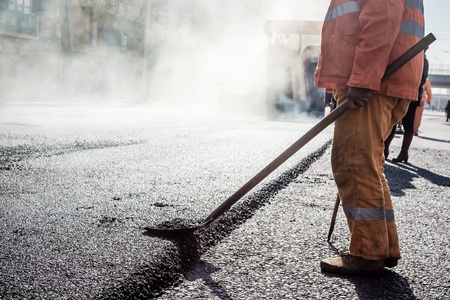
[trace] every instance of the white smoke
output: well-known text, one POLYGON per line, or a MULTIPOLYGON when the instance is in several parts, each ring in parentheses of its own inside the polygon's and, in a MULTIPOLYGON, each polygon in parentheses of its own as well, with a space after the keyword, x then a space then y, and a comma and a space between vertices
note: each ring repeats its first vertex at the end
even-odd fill
MULTIPOLYGON (((193 1, 203 17, 201 22, 196 24, 186 23, 176 19, 177 13, 185 11, 187 5, 187 1, 173 1, 169 9, 173 14, 169 23, 173 26, 168 33, 169 39, 166 44, 164 50, 155 63, 150 82, 150 98, 181 103, 188 105, 199 104, 206 106, 215 106, 220 105, 220 101, 236 106, 245 106, 259 110, 264 109, 266 86, 266 52, 269 41, 269 37, 264 34, 263 30, 265 22, 272 19, 291 20, 322 20, 325 14, 328 1, 316 1, 313 6, 309 1, 229 1, 210 0, 206 1, 193 1)), ((317 44, 317 39, 313 41, 317 44)))
MULTIPOLYGON (((79 101, 104 104, 139 100, 142 103, 169 103, 176 106, 199 106, 217 108, 221 105, 220 101, 231 95, 234 100, 233 105, 246 105, 258 109, 259 105, 264 106, 264 100, 266 73, 266 50, 269 40, 263 31, 265 21, 272 19, 295 20, 323 20, 329 0, 311 1, 303 0, 244 0, 167 0, 167 14, 161 25, 151 27, 150 37, 158 39, 158 51, 151 50, 147 58, 148 74, 144 70, 145 62, 140 52, 129 49, 115 53, 106 44, 108 37, 98 37, 98 43, 94 40, 95 51, 83 49, 74 53, 71 57, 61 57, 57 47, 44 51, 35 50, 32 55, 28 55, 26 64, 16 61, 15 70, 18 75, 10 86, 14 93, 9 93, 8 100, 27 100, 38 95, 43 102, 51 98, 66 99, 61 101, 79 101), (27 84, 23 83, 25 77, 27 84)), ((12 47, 17 60, 26 61, 19 58, 24 48, 19 45, 28 43, 19 39, 6 41, 0 34, 1 56, 12 47)), ((138 33, 126 28, 118 28, 116 32, 124 31, 123 45, 130 44, 142 37, 144 28, 140 28, 138 33)), ((73 27, 73 34, 83 37, 83 29, 86 24, 74 22, 73 27)), ((47 30, 59 30, 60 23, 47 30)), ((118 25, 113 23, 111 29, 118 25)))

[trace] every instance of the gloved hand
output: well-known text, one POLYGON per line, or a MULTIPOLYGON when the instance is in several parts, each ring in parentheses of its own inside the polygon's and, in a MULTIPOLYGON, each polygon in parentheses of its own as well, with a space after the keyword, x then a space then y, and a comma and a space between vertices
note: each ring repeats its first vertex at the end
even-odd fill
POLYGON ((372 91, 368 89, 363 88, 349 87, 348 90, 347 94, 347 98, 349 102, 349 106, 351 109, 355 109, 361 107, 363 107, 369 100, 372 94, 372 91))

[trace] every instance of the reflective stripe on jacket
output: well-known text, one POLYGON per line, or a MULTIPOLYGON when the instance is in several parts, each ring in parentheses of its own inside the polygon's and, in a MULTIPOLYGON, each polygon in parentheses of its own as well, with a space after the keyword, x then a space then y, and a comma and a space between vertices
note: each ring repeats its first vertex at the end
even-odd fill
POLYGON ((350 86, 370 89, 384 95, 413 100, 418 100, 417 90, 419 86, 423 67, 423 55, 418 55, 388 79, 380 83, 387 66, 421 39, 424 35, 423 0, 332 0, 322 28, 322 37, 321 52, 315 76, 316 86, 325 88, 338 89, 344 89, 350 86))

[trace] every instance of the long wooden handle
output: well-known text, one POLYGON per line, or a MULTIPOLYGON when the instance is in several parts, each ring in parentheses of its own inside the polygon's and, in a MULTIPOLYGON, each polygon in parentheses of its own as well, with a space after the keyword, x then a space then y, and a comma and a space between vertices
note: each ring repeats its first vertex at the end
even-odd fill
MULTIPOLYGON (((203 227, 215 221, 235 203, 259 183, 288 159, 332 123, 349 109, 349 104, 347 100, 345 101, 324 118, 270 163, 258 173, 243 186, 225 201, 208 216, 202 224, 203 227)), ((402 55, 396 60, 388 66, 382 80, 384 80, 390 76, 427 47, 436 39, 433 34, 430 33, 402 55)))
POLYGON ((333 232, 337 215, 338 210, 340 203, 340 197, 338 193, 337 194, 335 204, 333 211, 332 219, 331 222, 327 239, 327 242, 330 242, 331 236, 333 232))
POLYGON ((347 111, 349 105, 348 101, 345 101, 335 109, 326 117, 319 122, 299 139, 276 158, 268 165, 264 168, 224 202, 206 218, 206 222, 213 221, 225 212, 236 202, 254 187, 270 174, 317 135, 347 111))

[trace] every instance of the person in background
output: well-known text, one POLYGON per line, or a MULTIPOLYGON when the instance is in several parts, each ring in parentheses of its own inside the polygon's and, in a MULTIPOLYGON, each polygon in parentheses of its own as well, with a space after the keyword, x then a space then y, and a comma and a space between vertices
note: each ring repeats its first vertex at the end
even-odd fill
POLYGON ((449 99, 445 108, 445 112, 447 113, 447 115, 446 121, 447 123, 450 117, 450 101, 449 99))
POLYGON ((422 118, 422 116, 425 104, 426 102, 429 106, 431 103, 432 97, 431 84, 430 82, 427 78, 423 86, 424 92, 423 90, 422 98, 420 106, 417 107, 414 122, 414 126, 413 130, 415 136, 418 136, 418 133, 422 118))
POLYGON ((337 104, 336 101, 333 96, 333 90, 329 89, 327 89, 326 88, 324 97, 325 109, 325 116, 326 116, 332 111, 336 108, 337 104))
MULTIPOLYGON (((423 90, 423 86, 425 83, 428 76, 428 61, 424 55, 424 61, 422 75, 418 91, 418 101, 411 102, 409 106, 406 115, 402 119, 402 124, 404 129, 402 145, 401 150, 398 156, 391 160, 396 163, 399 162, 403 162, 407 163, 409 156, 409 149, 413 139, 414 133, 414 122, 416 114, 416 110, 419 106, 422 100, 423 90)), ((389 147, 392 140, 395 135, 396 131, 395 125, 388 138, 384 141, 385 147, 384 152, 385 160, 389 154, 389 147)))
POLYGON ((418 55, 386 80, 381 81, 387 66, 419 41, 424 35, 423 1, 419 0, 387 0, 367 1, 331 0, 322 30, 321 51, 315 77, 316 87, 332 89, 338 106, 348 99, 350 110, 335 121, 335 125, 331 159, 333 175, 347 220, 351 236, 349 250, 336 257, 324 259, 320 264, 322 271, 343 274, 380 273, 387 267, 394 267, 401 256, 390 191, 383 172, 384 156, 384 142, 391 130, 405 114, 411 101, 416 101, 423 67, 423 55, 418 55))

